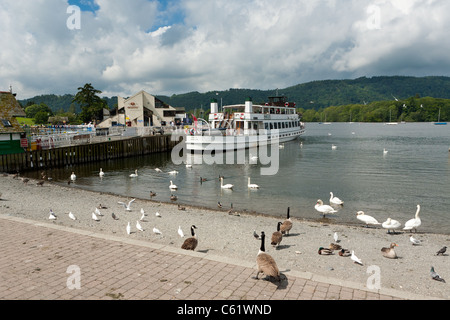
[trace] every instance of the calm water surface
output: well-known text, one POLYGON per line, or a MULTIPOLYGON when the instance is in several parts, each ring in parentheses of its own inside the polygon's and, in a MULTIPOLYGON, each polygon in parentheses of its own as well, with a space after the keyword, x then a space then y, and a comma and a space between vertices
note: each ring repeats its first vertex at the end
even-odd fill
POLYGON ((178 196, 178 203, 216 208, 219 200, 227 210, 232 203, 234 208, 278 216, 284 216, 289 205, 292 216, 312 220, 321 219, 321 215, 314 210, 316 200, 321 199, 328 205, 331 191, 346 203, 336 214, 328 216, 330 221, 347 224, 359 224, 355 213, 361 209, 381 222, 390 217, 403 223, 414 216, 417 204, 421 204, 422 231, 450 234, 450 151, 450 126, 438 126, 428 123, 412 123, 393 125, 378 124, 342 123, 323 124, 307 123, 307 133, 295 141, 285 143, 283 149, 279 149, 279 169, 276 175, 266 176, 260 175, 261 163, 250 163, 247 150, 245 161, 236 161, 232 164, 195 165, 191 168, 173 164, 170 153, 81 165, 53 170, 47 173, 58 183, 66 184, 72 170, 77 174, 77 180, 73 186, 96 191, 111 192, 119 195, 118 199, 133 197, 149 198, 150 189, 158 194, 154 199, 168 203, 171 193, 178 196), (219 175, 224 176, 224 183, 234 184, 233 192, 220 189, 219 175), (259 190, 249 191, 247 187, 247 177, 260 186, 259 190), (178 191, 172 193, 169 189, 170 180, 178 186, 178 191), (134 169, 138 169, 138 178, 129 178, 134 169), (99 167, 106 173, 103 179, 98 178, 99 167), (167 174, 173 170, 179 171, 176 176, 167 174), (163 172, 157 173, 154 168, 160 168, 163 172), (208 180, 200 183, 201 176, 208 180), (382 154, 385 147, 388 154, 382 154), (337 147, 334 151, 333 144, 337 147))

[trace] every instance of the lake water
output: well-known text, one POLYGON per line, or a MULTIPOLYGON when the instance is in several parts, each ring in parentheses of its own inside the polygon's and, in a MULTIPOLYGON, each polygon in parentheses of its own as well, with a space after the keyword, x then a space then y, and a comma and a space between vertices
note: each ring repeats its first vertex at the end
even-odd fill
POLYGON ((268 167, 248 160, 248 150, 244 161, 236 161, 232 164, 194 164, 192 168, 186 168, 184 164, 176 165, 172 162, 170 153, 101 162, 52 170, 46 173, 56 182, 66 185, 71 172, 75 171, 77 179, 73 187, 119 194, 118 199, 137 197, 149 199, 150 189, 158 194, 153 200, 169 202, 171 193, 178 196, 177 203, 207 207, 216 209, 219 200, 225 209, 230 208, 231 202, 236 209, 284 217, 288 206, 292 216, 309 220, 322 220, 321 215, 313 208, 318 198, 328 205, 331 191, 346 203, 336 214, 328 216, 324 221, 348 224, 361 224, 356 218, 356 212, 360 210, 382 222, 390 217, 403 223, 414 216, 417 204, 421 205, 420 215, 422 222, 421 231, 450 234, 450 126, 439 126, 428 123, 410 123, 394 125, 363 123, 336 123, 328 124, 306 123, 306 134, 298 139, 284 144, 284 148, 276 151, 272 156, 279 152, 279 169, 277 175, 261 175, 261 167, 268 167), (222 190, 218 176, 224 176, 224 183, 234 184, 234 191, 222 190), (247 177, 251 177, 251 182, 259 185, 260 189, 254 191, 247 188, 247 177), (170 180, 178 186, 178 190, 172 193, 169 188, 170 180), (133 179, 128 176, 138 168, 138 177, 133 179), (98 173, 101 167, 106 175, 100 180, 98 173), (167 172, 177 170, 178 174, 170 176, 167 172), (206 182, 200 183, 200 177, 207 178, 206 182), (154 168, 159 168, 164 172, 158 173, 154 168), (388 154, 382 154, 385 147, 388 154))

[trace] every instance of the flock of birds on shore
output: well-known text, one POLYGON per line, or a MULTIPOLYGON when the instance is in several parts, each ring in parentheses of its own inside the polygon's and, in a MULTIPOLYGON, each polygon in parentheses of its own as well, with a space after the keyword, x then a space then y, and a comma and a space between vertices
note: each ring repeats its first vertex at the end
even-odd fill
MULTIPOLYGON (((256 259, 258 271, 255 278, 259 280, 259 274, 264 273, 267 277, 271 277, 278 281, 281 281, 281 275, 275 261, 270 255, 265 252, 265 233, 257 234, 255 230, 253 234, 255 238, 262 241, 256 259)), ((389 218, 381 224, 377 219, 367 214, 363 211, 358 211, 355 217, 367 227, 380 225, 390 233, 394 233, 403 226, 401 223, 395 219, 389 218)), ((336 243, 331 243, 328 248, 323 247, 319 247, 318 254, 323 255, 330 255, 337 251, 340 256, 346 257, 350 256, 352 261, 357 264, 363 265, 363 262, 355 254, 355 252, 341 247, 337 242, 339 242, 337 232, 334 237, 336 243)), ((277 223, 277 230, 273 232, 270 243, 273 247, 279 246, 284 236, 288 236, 293 224, 290 215, 289 207, 285 221, 277 223)), ((338 212, 336 208, 345 205, 343 201, 330 192, 329 204, 324 204, 322 200, 318 199, 314 207, 316 211, 320 213, 324 217, 328 214, 332 214, 338 212)), ((413 229, 417 234, 417 230, 421 225, 421 220, 419 216, 420 210, 420 205, 417 205, 417 209, 414 217, 406 222, 401 230, 413 232, 413 229)), ((198 238, 195 230, 198 228, 193 224, 190 229, 192 236, 184 240, 181 248, 187 250, 195 250, 198 245, 198 238)), ((396 259, 397 255, 395 251, 396 243, 391 243, 389 247, 385 247, 381 248, 381 253, 385 258, 396 259)), ((105 209, 101 205, 92 212, 93 221, 100 221, 99 217, 103 216, 100 209, 105 209)), ((135 199, 125 202, 119 201, 118 203, 128 212, 132 211, 131 206, 135 199)), ((135 226, 138 231, 145 231, 139 221, 144 221, 146 214, 141 208, 141 218, 137 221, 135 226)), ((438 281, 445 282, 443 278, 439 276, 432 265, 430 272, 431 278, 438 281)), ((231 189, 235 186, 232 184, 223 184, 224 178, 219 175, 220 185, 221 189, 231 189)), ((412 245, 420 245, 421 241, 415 238, 411 234, 410 239, 412 245)), ((258 189, 259 186, 251 183, 250 177, 248 177, 248 189, 258 189)), ((172 191, 176 191, 178 188, 171 180, 168 188, 172 191)), ((69 184, 75 182, 77 177, 73 171, 69 180, 69 184)), ((435 255, 444 255, 447 247, 443 246, 435 255)), ((56 220, 57 218, 53 211, 50 210, 49 220, 56 220)), ((131 234, 131 222, 128 222, 126 228, 127 234, 131 234)), ((178 230, 178 235, 184 239, 184 233, 179 225, 178 230)), ((69 211, 68 215, 71 220, 78 220, 73 213, 69 211)), ((163 233, 154 226, 153 233, 159 235, 163 233)), ((138 177, 138 170, 128 176, 134 178, 138 177)), ((99 176, 104 177, 105 173, 100 167, 99 176)), ((157 194, 150 190, 150 198, 154 198, 157 194)), ((179 173, 175 170, 168 173, 171 175, 175 175, 179 173)), ((233 215, 233 206, 231 203, 231 207, 228 213, 233 215)), ((172 194, 171 201, 176 201, 177 197, 172 194)), ((185 210, 185 207, 178 205, 178 210, 185 210)), ((112 219, 118 220, 116 215, 112 212, 112 219)), ((23 183, 28 183, 29 178, 23 178, 23 183)), ((200 183, 208 181, 201 177, 200 183)), ((218 201, 218 207, 223 208, 222 204, 218 201)), ((42 181, 45 180, 45 175, 42 175, 42 181)), ((160 169, 156 168, 155 171, 162 172, 160 169)), ((162 217, 157 211, 156 216, 162 217)))

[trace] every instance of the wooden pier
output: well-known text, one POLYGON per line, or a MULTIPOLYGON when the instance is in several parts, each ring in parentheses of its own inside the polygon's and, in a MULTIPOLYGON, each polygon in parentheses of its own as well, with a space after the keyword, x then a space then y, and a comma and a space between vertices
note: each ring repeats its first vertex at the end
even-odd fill
POLYGON ((130 157, 162 152, 170 152, 179 141, 172 141, 171 135, 156 135, 154 136, 140 137, 95 143, 63 147, 45 150, 39 150, 29 151, 19 154, 0 155, 0 172, 13 173, 43 169, 100 161, 130 157))

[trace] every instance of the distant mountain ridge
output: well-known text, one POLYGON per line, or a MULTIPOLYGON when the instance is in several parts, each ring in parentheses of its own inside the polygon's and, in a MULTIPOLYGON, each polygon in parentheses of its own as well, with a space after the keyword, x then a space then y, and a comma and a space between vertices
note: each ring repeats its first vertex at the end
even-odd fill
MULTIPOLYGON (((440 76, 413 77, 409 76, 378 76, 376 77, 363 77, 355 79, 331 80, 321 80, 304 83, 281 89, 264 90, 252 89, 231 89, 223 91, 212 91, 204 93, 194 92, 179 94, 175 94, 171 96, 155 95, 159 99, 175 107, 184 107, 188 112, 201 108, 208 110, 211 99, 216 98, 219 103, 224 105, 244 102, 247 97, 252 97, 254 103, 262 103, 267 101, 267 97, 275 95, 286 95, 290 101, 296 102, 297 107, 305 109, 319 109, 331 106, 338 106, 352 104, 361 104, 384 100, 404 99, 415 96, 450 99, 450 77, 440 76)), ((28 99, 18 101, 24 106, 30 101, 47 104, 55 112, 61 110, 68 111, 72 103, 73 95, 68 94, 60 96, 50 94, 38 96, 28 99)), ((111 109, 117 105, 117 97, 104 97, 111 109)), ((78 113, 79 107, 75 106, 78 113)))

